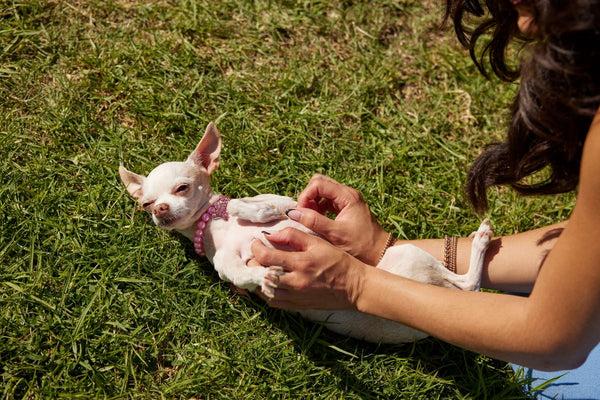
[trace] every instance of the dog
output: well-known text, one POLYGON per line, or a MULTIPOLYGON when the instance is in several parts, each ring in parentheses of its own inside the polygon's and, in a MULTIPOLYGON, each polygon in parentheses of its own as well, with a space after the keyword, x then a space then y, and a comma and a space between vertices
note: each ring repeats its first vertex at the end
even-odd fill
MULTIPOLYGON (((252 291, 259 287, 266 296, 272 297, 278 277, 286 272, 280 267, 247 266, 247 262, 252 258, 251 243, 254 239, 261 240, 266 246, 272 246, 260 232, 266 230, 275 231, 290 227, 313 234, 308 228, 286 217, 285 211, 296 207, 297 203, 291 198, 272 194, 236 199, 230 199, 213 192, 210 183, 211 174, 218 168, 220 160, 221 136, 216 126, 211 121, 195 149, 184 162, 167 162, 159 165, 146 176, 138 175, 119 165, 119 175, 128 192, 152 217, 153 222, 160 228, 177 231, 193 241, 196 252, 207 257, 214 267, 220 278, 240 288, 252 291)), ((409 244, 389 247, 376 267, 398 275, 424 283, 463 290, 479 290, 485 253, 492 236, 491 226, 486 219, 474 234, 469 270, 465 275, 458 275, 448 270, 443 263, 419 248, 409 244)), ((304 317, 322 323, 330 330, 351 337, 377 343, 403 343, 423 339, 427 334, 399 323, 355 311, 345 310, 303 310, 298 312, 304 317)))

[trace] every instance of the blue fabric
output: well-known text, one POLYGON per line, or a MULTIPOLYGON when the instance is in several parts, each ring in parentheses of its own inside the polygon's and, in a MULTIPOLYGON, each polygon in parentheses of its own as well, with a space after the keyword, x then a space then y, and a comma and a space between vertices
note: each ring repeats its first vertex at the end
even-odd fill
POLYGON ((535 393, 537 399, 594 400, 600 400, 600 344, 591 353, 585 363, 580 367, 574 370, 566 371, 545 372, 522 367, 517 365, 511 365, 515 371, 523 370, 526 378, 530 378, 531 382, 526 389, 529 391, 533 388, 534 389, 550 379, 558 377, 559 378, 550 383, 542 390, 535 393))

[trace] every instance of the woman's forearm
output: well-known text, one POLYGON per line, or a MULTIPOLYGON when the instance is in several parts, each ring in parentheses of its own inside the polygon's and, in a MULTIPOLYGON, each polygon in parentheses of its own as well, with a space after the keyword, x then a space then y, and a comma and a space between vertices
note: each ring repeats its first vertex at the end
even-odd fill
POLYGON ((369 268, 364 271, 362 283, 355 305, 359 311, 402 322, 417 329, 433 334, 440 339, 461 347, 503 360, 543 369, 559 369, 572 363, 568 349, 557 347, 552 332, 552 327, 547 327, 550 332, 539 333, 546 327, 539 326, 533 329, 528 313, 528 298, 501 294, 474 292, 466 292, 419 283, 375 268, 369 268))
MULTIPOLYGON (((486 254, 482 278, 482 287, 518 293, 529 293, 538 274, 540 266, 544 256, 554 245, 556 238, 551 238, 538 245, 538 242, 549 232, 566 226, 566 221, 552 225, 513 235, 495 238, 491 243, 486 254)), ((443 260, 443 239, 422 239, 418 240, 398 240, 396 244, 410 243, 428 252, 439 260, 443 260)), ((459 238, 457 246, 457 273, 462 274, 466 273, 469 267, 469 262, 471 247, 471 238, 459 238)))

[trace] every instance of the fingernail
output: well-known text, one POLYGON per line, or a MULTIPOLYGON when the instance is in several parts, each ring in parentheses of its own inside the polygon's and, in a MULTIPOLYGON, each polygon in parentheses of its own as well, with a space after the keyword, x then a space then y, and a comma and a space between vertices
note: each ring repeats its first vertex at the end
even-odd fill
POLYGON ((271 233, 266 231, 261 231, 261 233, 264 233, 262 234, 269 236, 267 235, 271 235, 271 233))
POLYGON ((301 212, 295 209, 289 209, 285 211, 285 214, 291 219, 297 221, 301 218, 302 214, 301 212))

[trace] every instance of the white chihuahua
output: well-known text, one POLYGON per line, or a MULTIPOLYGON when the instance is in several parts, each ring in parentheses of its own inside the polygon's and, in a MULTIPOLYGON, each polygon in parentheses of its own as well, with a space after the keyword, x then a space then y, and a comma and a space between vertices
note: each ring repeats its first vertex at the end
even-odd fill
MULTIPOLYGON (((147 212, 151 213, 154 223, 161 228, 178 231, 193 241, 197 253, 207 256, 222 279, 232 283, 237 287, 254 291, 259 285, 266 296, 273 296, 275 278, 286 272, 280 267, 252 267, 245 265, 252 257, 251 240, 258 239, 268 246, 272 246, 263 236, 261 231, 268 229, 273 231, 291 227, 311 233, 306 227, 286 217, 285 211, 296 207, 296 202, 288 197, 269 194, 239 199, 229 199, 213 192, 210 183, 210 175, 218 168, 221 145, 221 137, 214 123, 209 123, 203 136, 196 148, 184 162, 169 162, 159 165, 146 177, 134 173, 121 166, 119 170, 120 176, 130 195, 138 201, 147 212)), ((420 282, 465 290, 479 290, 484 256, 492 234, 491 228, 488 221, 484 221, 474 234, 469 270, 466 275, 457 275, 445 268, 443 264, 428 253, 412 245, 392 246, 386 252, 376 267, 420 282)), ((395 322, 354 311, 328 310, 301 310, 300 314, 309 319, 324 323, 327 328, 338 333, 372 342, 391 343, 403 343, 427 337, 425 333, 395 322)))

